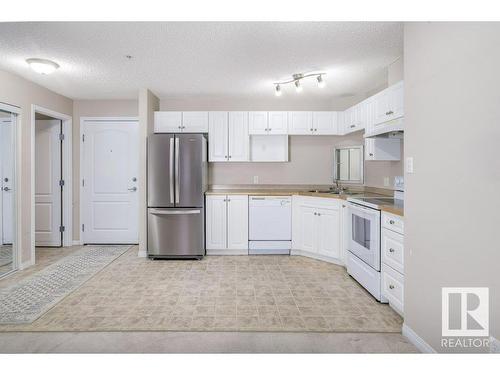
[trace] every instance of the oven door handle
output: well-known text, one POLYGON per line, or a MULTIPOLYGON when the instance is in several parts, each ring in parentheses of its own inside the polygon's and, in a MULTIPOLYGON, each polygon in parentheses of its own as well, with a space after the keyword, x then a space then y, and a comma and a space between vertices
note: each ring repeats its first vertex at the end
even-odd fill
POLYGON ((380 216, 380 211, 376 210, 378 209, 367 208, 352 202, 349 202, 349 206, 351 210, 356 211, 356 210, 367 214, 380 216))

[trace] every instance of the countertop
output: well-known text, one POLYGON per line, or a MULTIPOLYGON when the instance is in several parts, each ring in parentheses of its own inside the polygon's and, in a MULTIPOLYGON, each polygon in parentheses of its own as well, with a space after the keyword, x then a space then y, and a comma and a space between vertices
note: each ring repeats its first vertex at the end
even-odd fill
MULTIPOLYGON (((348 197, 355 196, 362 196, 379 197, 386 196, 388 195, 366 192, 355 192, 352 194, 335 194, 315 192, 310 192, 306 190, 294 189, 286 190, 288 189, 214 189, 206 191, 205 195, 243 195, 266 196, 288 196, 297 195, 315 197, 346 200, 348 197)), ((380 206, 381 211, 387 212, 404 217, 404 208, 398 205, 389 205, 380 206)))

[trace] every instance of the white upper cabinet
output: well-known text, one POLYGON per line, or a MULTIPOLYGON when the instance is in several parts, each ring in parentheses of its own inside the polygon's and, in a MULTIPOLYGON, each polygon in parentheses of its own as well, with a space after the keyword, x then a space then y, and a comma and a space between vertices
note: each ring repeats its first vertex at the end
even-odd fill
POLYGON ((338 113, 331 111, 317 111, 312 113, 312 124, 313 134, 318 135, 335 135, 339 134, 338 123, 338 113))
POLYGON ((404 83, 401 81, 377 94, 373 97, 374 101, 374 114, 373 118, 374 124, 378 124, 393 120, 404 116, 404 83))
POLYGON ((343 134, 347 134, 364 129, 365 127, 367 118, 366 117, 367 113, 366 112, 366 102, 362 102, 344 111, 343 121, 343 134))
POLYGON ((249 135, 280 135, 287 134, 288 130, 287 122, 287 112, 277 111, 268 112, 258 111, 249 112, 249 135))
POLYGON ((182 112, 182 132, 195 133, 208 133, 208 127, 209 119, 208 112, 196 111, 189 112, 182 112))
POLYGON ((249 146, 248 123, 248 112, 209 112, 209 162, 224 162, 249 161, 249 146))
POLYGON ((281 135, 288 133, 287 117, 287 112, 277 111, 268 112, 268 134, 272 134, 281 135))
POLYGON ((306 111, 293 111, 288 113, 288 134, 293 135, 309 135, 314 134, 313 121, 313 113, 306 111))
POLYGON ((154 114, 154 133, 173 133, 182 131, 182 112, 166 111, 155 111, 154 114))
POLYGON ((178 133, 182 132, 193 133, 207 133, 209 126, 209 119, 208 112, 196 111, 189 112, 169 111, 156 111, 154 114, 154 133, 178 133))
POLYGON ((209 112, 209 128, 208 133, 209 143, 209 162, 228 161, 229 152, 228 147, 228 112, 209 112))
POLYGON ((268 134, 268 112, 258 111, 252 111, 248 113, 249 129, 249 134, 268 134))
POLYGON ((229 112, 228 135, 228 159, 233 162, 240 161, 249 161, 249 144, 248 121, 248 112, 229 112))

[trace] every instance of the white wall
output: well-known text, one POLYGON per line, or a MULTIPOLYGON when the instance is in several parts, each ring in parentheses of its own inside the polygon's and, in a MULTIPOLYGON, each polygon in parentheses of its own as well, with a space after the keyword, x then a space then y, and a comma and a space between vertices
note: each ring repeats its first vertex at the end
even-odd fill
POLYGON ((22 111, 22 119, 18 124, 22 139, 22 159, 18 171, 20 178, 20 185, 17 190, 18 196, 21 206, 21 227, 17 229, 21 232, 20 255, 21 265, 28 266, 34 262, 31 256, 31 243, 32 239, 31 228, 31 219, 34 214, 31 209, 31 145, 33 134, 31 134, 31 105, 38 105, 51 110, 71 116, 73 111, 73 103, 71 99, 58 94, 32 82, 26 80, 16 75, 0 70, 0 102, 2 102, 20 107, 22 111))
POLYGON ((80 177, 80 123, 81 117, 117 117, 138 116, 138 100, 74 100, 73 105, 73 180, 73 240, 78 241, 80 238, 80 177))
POLYGON ((405 27, 405 155, 414 157, 414 174, 406 174, 405 211, 405 323, 436 350, 441 351, 441 287, 490 287, 490 333, 500 339, 500 245, 498 239, 500 219, 500 158, 498 154, 500 139, 500 73, 500 23, 407 23, 405 27))

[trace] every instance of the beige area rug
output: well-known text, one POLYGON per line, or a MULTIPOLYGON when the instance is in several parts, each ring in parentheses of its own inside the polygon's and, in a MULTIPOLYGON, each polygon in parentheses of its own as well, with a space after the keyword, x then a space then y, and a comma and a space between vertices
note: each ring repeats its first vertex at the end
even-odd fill
POLYGON ((154 261, 137 257, 137 249, 133 248, 105 268, 60 302, 44 315, 31 324, 0 325, 0 331, 228 331, 277 331, 354 332, 401 332, 402 318, 387 305, 379 303, 348 275, 343 267, 328 263, 298 256, 209 256, 200 261, 154 261))

